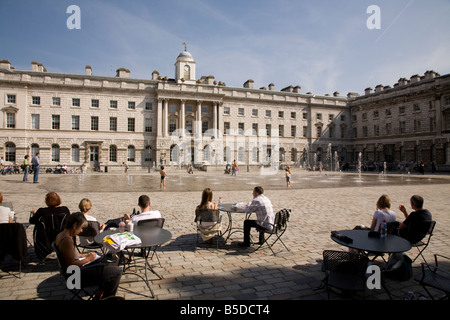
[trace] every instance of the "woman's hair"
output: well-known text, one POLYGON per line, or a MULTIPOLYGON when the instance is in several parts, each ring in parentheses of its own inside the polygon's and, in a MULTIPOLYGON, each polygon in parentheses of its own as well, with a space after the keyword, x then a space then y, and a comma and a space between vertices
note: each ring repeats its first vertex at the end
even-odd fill
POLYGON ((377 202, 377 207, 378 209, 389 208, 390 210, 391 205, 391 201, 389 196, 387 195, 381 195, 377 202))
POLYGON ((199 208, 205 208, 207 203, 211 201, 212 201, 213 192, 212 191, 210 188, 205 188, 202 193, 202 198, 201 202, 199 206, 199 208))
POLYGON ((85 213, 89 211, 92 207, 92 203, 89 199, 85 198, 83 198, 80 202, 78 207, 82 213, 85 213))
POLYGON ((60 205, 61 203, 61 199, 57 193, 55 192, 50 192, 48 193, 47 193, 45 198, 45 202, 48 207, 55 207, 60 205))
POLYGON ((4 202, 3 201, 3 195, 4 194, 0 193, 0 203, 4 202))
POLYGON ((83 213, 79 212, 75 212, 75 213, 70 214, 67 218, 65 225, 65 228, 68 229, 74 229, 72 228, 76 225, 82 228, 86 227, 88 224, 88 223, 83 213))

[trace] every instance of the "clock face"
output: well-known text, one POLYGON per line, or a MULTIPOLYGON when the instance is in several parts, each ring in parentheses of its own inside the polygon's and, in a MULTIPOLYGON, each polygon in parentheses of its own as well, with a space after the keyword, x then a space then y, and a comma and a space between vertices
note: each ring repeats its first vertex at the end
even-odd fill
POLYGON ((184 68, 185 71, 189 71, 190 69, 189 65, 185 65, 184 68))

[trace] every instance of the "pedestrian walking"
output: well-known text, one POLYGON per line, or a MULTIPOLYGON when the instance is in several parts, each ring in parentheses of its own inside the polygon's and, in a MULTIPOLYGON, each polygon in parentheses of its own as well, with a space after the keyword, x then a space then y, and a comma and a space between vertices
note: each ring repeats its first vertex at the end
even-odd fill
POLYGON ((30 160, 29 159, 29 155, 25 155, 23 163, 23 168, 24 172, 23 181, 28 181, 28 177, 29 171, 31 164, 30 160))

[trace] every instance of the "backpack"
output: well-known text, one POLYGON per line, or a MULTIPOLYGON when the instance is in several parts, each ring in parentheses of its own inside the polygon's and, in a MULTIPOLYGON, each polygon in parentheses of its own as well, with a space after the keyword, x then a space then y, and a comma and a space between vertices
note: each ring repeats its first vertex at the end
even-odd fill
POLYGON ((412 260, 404 253, 400 254, 392 254, 389 258, 385 273, 385 276, 388 278, 400 281, 406 281, 412 278, 413 274, 412 267, 412 260))

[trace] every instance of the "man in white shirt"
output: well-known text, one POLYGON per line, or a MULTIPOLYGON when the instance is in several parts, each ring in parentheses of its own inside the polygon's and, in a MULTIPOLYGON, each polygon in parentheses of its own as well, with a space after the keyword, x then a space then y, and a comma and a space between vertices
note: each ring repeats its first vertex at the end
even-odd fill
POLYGON ((138 221, 145 220, 153 219, 162 217, 159 211, 150 211, 150 198, 146 195, 141 195, 138 200, 138 205, 141 209, 141 213, 134 216, 130 218, 130 217, 127 213, 125 216, 125 220, 131 220, 135 226, 137 225, 138 221))
MULTIPOLYGON (((239 246, 246 247, 250 247, 250 234, 251 228, 263 228, 268 230, 272 230, 275 216, 273 211, 273 207, 271 202, 263 193, 264 191, 262 187, 259 186, 254 188, 253 193, 253 200, 250 205, 247 206, 245 212, 248 213, 255 212, 258 220, 248 220, 250 219, 244 221, 244 242, 239 244, 239 246)), ((260 244, 264 242, 264 232, 260 231, 259 236, 259 242, 260 244)))

